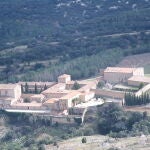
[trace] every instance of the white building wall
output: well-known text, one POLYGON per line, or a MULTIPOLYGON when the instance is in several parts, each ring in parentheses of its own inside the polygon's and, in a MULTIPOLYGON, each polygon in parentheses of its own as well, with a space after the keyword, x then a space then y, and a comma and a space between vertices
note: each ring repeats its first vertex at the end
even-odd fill
POLYGON ((17 85, 14 90, 14 97, 16 100, 20 99, 22 93, 21 92, 21 86, 19 85, 17 85))
POLYGON ((138 68, 133 71, 133 76, 144 76, 144 68, 138 68))
POLYGON ((18 100, 21 96, 21 86, 20 85, 16 85, 18 86, 14 87, 14 89, 8 89, 10 88, 6 89, 0 89, 0 97, 8 97, 13 98, 18 100))
POLYGON ((61 77, 62 76, 58 77, 58 83, 66 83, 70 81, 71 81, 71 76, 61 77))
POLYGON ((14 94, 14 89, 0 89, 0 97, 9 97, 14 98, 15 97, 14 94))
POLYGON ((131 73, 118 73, 114 72, 116 73, 112 72, 104 72, 104 80, 105 80, 110 83, 116 83, 123 82, 127 82, 127 79, 131 77, 132 76, 134 75, 131 73))

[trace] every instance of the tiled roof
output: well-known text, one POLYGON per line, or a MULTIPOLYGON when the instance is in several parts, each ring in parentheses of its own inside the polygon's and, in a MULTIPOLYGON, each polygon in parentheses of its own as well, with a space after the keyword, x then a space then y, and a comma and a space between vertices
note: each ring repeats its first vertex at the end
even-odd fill
POLYGON ((61 99, 69 99, 74 97, 80 95, 80 92, 76 91, 70 91, 68 94, 60 98, 61 99))
POLYGON ((150 77, 142 76, 133 76, 127 80, 130 81, 134 81, 146 83, 150 83, 150 77))
POLYGON ((52 98, 44 102, 44 104, 55 103, 57 101, 58 101, 60 100, 56 98, 52 98))
POLYGON ((71 76, 67 74, 62 74, 64 75, 61 75, 57 78, 60 78, 71 77, 71 76))
POLYGON ((0 84, 0 89, 13 89, 17 86, 19 85, 17 84, 0 84))
POLYGON ((65 86, 67 86, 63 83, 58 83, 53 86, 42 92, 43 94, 46 93, 53 93, 59 91, 65 91, 65 86))
POLYGON ((42 103, 16 103, 18 104, 14 104, 11 106, 16 106, 29 107, 41 107, 42 105, 42 103))
POLYGON ((30 97, 35 98, 41 98, 45 96, 42 94, 36 94, 30 97))
POLYGON ((113 67, 107 67, 104 72, 114 72, 119 73, 117 72, 122 73, 132 73, 133 71, 137 69, 138 68, 127 68, 113 67))

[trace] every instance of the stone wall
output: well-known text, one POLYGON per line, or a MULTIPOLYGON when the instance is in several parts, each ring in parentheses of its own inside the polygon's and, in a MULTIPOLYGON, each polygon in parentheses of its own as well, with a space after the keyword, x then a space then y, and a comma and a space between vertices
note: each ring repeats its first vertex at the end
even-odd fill
POLYGON ((92 90, 96 93, 94 94, 99 96, 113 98, 119 99, 123 99, 125 95, 125 92, 119 91, 110 90, 102 89, 95 89, 97 90, 92 90))

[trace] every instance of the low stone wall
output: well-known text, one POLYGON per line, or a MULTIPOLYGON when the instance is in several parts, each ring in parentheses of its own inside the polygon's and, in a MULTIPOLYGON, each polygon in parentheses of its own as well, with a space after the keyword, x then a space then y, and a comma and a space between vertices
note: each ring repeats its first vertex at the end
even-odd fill
POLYGON ((52 116, 52 124, 58 123, 61 124, 75 124, 76 123, 73 116, 52 116))
POLYGON ((10 109, 11 107, 11 109, 22 110, 47 110, 47 108, 42 106, 23 106, 19 105, 21 106, 15 105, 11 105, 10 109))
POLYGON ((100 89, 94 89, 96 90, 91 90, 95 92, 95 96, 96 95, 104 97, 107 97, 119 99, 123 99, 125 95, 125 92, 119 91, 110 90, 100 89))

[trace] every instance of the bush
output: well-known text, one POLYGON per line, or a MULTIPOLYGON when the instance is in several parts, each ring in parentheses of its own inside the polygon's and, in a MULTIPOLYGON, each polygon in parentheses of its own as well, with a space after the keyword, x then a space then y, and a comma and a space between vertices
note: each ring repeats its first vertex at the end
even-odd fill
POLYGON ((24 101, 24 103, 30 103, 30 99, 29 98, 25 98, 24 101))
POLYGON ((89 136, 94 134, 94 130, 91 128, 85 128, 83 131, 83 132, 85 136, 89 136))
POLYGON ((66 135, 62 135, 61 138, 65 140, 69 139, 69 135, 65 134, 66 135))
POLYGON ((115 132, 110 132, 109 136, 113 138, 123 138, 128 136, 128 132, 126 131, 121 131, 117 133, 115 132))
POLYGON ((15 132, 10 131, 9 132, 8 131, 2 139, 2 141, 8 141, 12 139, 16 136, 14 133, 15 132))
POLYGON ((53 139, 51 139, 47 136, 48 137, 45 137, 39 140, 38 143, 39 145, 44 144, 46 145, 51 144, 53 143, 53 139))
POLYGON ((75 82, 72 88, 72 90, 77 90, 81 88, 80 84, 77 82, 75 82))
POLYGON ((28 147, 36 142, 33 140, 35 139, 30 138, 26 139, 26 140, 24 144, 25 147, 28 147))
POLYGON ((55 141, 53 144, 53 146, 55 146, 59 147, 57 142, 55 141))
POLYGON ((81 141, 82 143, 86 143, 87 141, 86 137, 83 137, 81 141))
POLYGON ((43 144, 39 146, 38 150, 45 150, 45 148, 44 144, 43 144))
POLYGON ((74 120, 78 125, 81 125, 82 121, 82 118, 78 117, 79 118, 75 117, 74 120))
POLYGON ((103 88, 105 84, 104 81, 99 81, 97 85, 98 88, 103 88))

